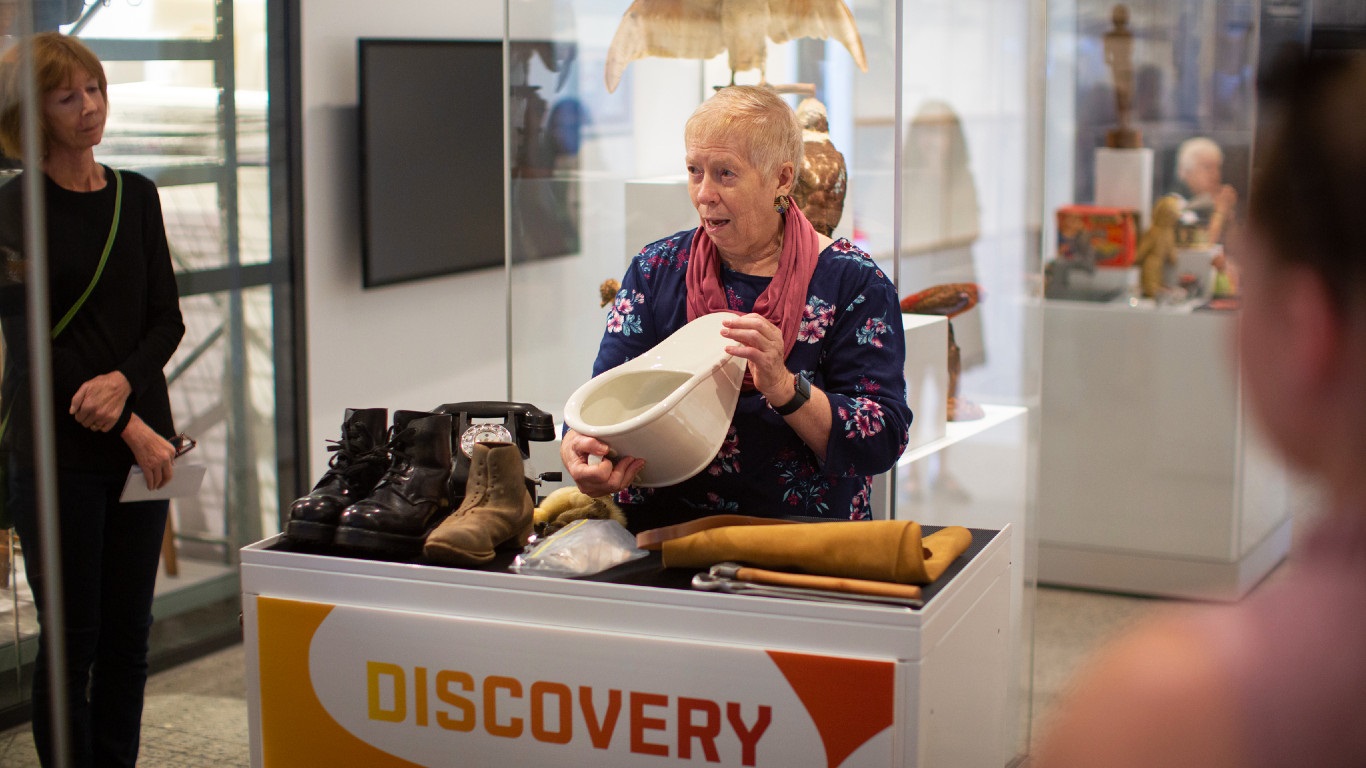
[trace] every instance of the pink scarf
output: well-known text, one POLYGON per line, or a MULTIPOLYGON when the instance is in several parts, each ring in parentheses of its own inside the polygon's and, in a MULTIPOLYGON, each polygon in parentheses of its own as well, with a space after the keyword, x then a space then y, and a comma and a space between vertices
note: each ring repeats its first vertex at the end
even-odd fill
MULTIPOLYGON (((783 245, 777 270, 770 283, 754 304, 753 311, 769 320, 782 331, 785 359, 796 343, 808 296, 808 288, 820 254, 818 234, 796 204, 790 205, 786 214, 783 245)), ((687 293, 687 317, 689 321, 719 311, 731 311, 721 279, 720 259, 716 247, 703 226, 699 226, 693 238, 685 280, 687 293)))

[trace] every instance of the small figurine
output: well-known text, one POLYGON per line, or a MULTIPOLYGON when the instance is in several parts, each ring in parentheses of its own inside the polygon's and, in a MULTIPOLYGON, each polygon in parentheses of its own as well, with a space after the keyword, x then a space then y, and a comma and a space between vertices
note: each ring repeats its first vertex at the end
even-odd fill
POLYGON ((1103 41, 1105 60, 1112 73, 1118 122, 1118 127, 1107 131, 1106 146, 1112 148, 1136 148, 1141 146, 1141 133, 1132 127, 1134 81, 1135 77, 1133 62, 1133 33, 1128 27, 1129 11, 1126 5, 1117 3, 1112 12, 1113 29, 1105 33, 1103 41))
POLYGON ((1215 271, 1212 288, 1212 297, 1216 299, 1224 299, 1236 297, 1238 293, 1238 283, 1236 271, 1223 253, 1219 252, 1215 254, 1211 260, 1211 265, 1215 271))
POLYGON ((945 316, 948 320, 948 391, 946 417, 948 421, 970 421, 983 418, 985 414, 981 406, 967 399, 958 397, 958 382, 961 371, 961 351, 955 340, 952 319, 976 306, 982 295, 978 285, 972 283, 950 283, 932 287, 902 299, 899 305, 903 313, 945 316))
POLYGON ((1047 265, 1045 270, 1046 288, 1065 289, 1070 286, 1070 276, 1073 271, 1081 271, 1088 275, 1094 275, 1096 271, 1097 254, 1092 246, 1090 234, 1087 230, 1082 216, 1068 212, 1064 212, 1059 215, 1059 247, 1057 257, 1047 265))
POLYGON ((1187 244, 1197 246, 1221 243, 1224 226, 1232 218, 1237 202, 1237 191, 1222 181, 1223 152, 1216 142, 1206 137, 1194 137, 1183 142, 1179 147, 1177 161, 1177 176, 1190 194, 1181 217, 1181 224, 1199 234, 1187 244))
POLYGON ((600 294, 600 307, 605 307, 612 302, 617 293, 620 289, 620 282, 614 278, 609 278, 600 284, 599 290, 600 294))
POLYGON ((1156 298, 1164 285, 1163 277, 1167 266, 1176 264, 1176 241, 1175 228, 1181 213, 1182 203, 1178 196, 1168 195, 1159 199, 1154 205, 1152 213, 1153 224, 1143 234, 1138 243, 1135 254, 1135 263, 1140 267, 1140 284, 1142 295, 1147 298, 1156 298))

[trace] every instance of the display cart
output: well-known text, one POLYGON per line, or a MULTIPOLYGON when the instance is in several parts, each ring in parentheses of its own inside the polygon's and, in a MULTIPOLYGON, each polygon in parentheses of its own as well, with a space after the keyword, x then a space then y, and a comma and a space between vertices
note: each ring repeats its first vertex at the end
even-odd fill
POLYGON ((484 571, 362 560, 292 551, 288 541, 276 536, 241 550, 251 756, 255 768, 307 766, 593 765, 874 766, 1003 766, 1015 755, 1008 694, 1011 675, 1012 527, 973 530, 973 544, 926 593, 923 609, 824 603, 694 591, 687 587, 694 571, 662 568, 657 553, 588 579, 560 579, 509 573, 507 555, 484 571))

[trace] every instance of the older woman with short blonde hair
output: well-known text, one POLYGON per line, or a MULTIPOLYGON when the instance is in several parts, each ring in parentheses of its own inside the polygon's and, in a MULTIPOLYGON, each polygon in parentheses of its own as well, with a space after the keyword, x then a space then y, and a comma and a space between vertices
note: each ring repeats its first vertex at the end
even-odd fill
POLYGON ((721 90, 698 107, 685 125, 684 137, 686 145, 723 142, 732 137, 738 138, 738 147, 744 150, 751 164, 765 173, 775 173, 783 163, 790 162, 799 170, 802 165, 804 150, 803 133, 797 117, 774 91, 764 88, 729 87, 721 90))
POLYGON ((846 239, 834 240, 818 233, 790 197, 802 160, 802 130, 790 105, 766 86, 731 86, 718 91, 694 112, 684 129, 689 192, 699 225, 647 245, 632 262, 611 307, 593 371, 594 376, 642 354, 693 319, 719 311, 733 315, 722 323, 728 353, 747 360, 748 375, 727 437, 712 464, 696 476, 669 487, 646 489, 631 485, 644 463, 637 457, 611 455, 603 442, 568 430, 561 445, 561 457, 579 489, 591 496, 614 494, 634 527, 643 528, 715 513, 864 519, 870 516, 871 477, 890 468, 905 448, 911 416, 905 397, 903 330, 895 288, 875 262, 846 239))

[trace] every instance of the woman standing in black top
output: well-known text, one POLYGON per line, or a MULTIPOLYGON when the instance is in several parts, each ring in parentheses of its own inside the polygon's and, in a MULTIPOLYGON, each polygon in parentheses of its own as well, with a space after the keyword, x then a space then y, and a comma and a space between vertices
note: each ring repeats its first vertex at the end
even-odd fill
MULTIPOLYGON (((185 332, 157 192, 153 182, 135 173, 115 171, 95 162, 93 147, 101 142, 107 111, 107 80, 99 59, 76 39, 51 32, 38 34, 0 58, 0 150, 16 158, 22 154, 19 56, 32 55, 36 75, 45 195, 51 328, 60 327, 52 342, 57 478, 72 757, 76 766, 134 766, 137 757, 154 583, 168 502, 118 502, 131 466, 141 466, 149 488, 159 488, 171 480, 175 450, 169 439, 174 433, 164 368, 185 332)), ((40 628, 46 627, 36 508, 23 263, 22 177, 0 188, 0 297, 6 353, 2 402, 7 415, 3 443, 9 454, 9 503, 20 539, 26 543, 26 572, 38 606, 40 628)), ((33 689, 33 733, 43 765, 51 763, 51 727, 44 644, 40 644, 33 689)))

